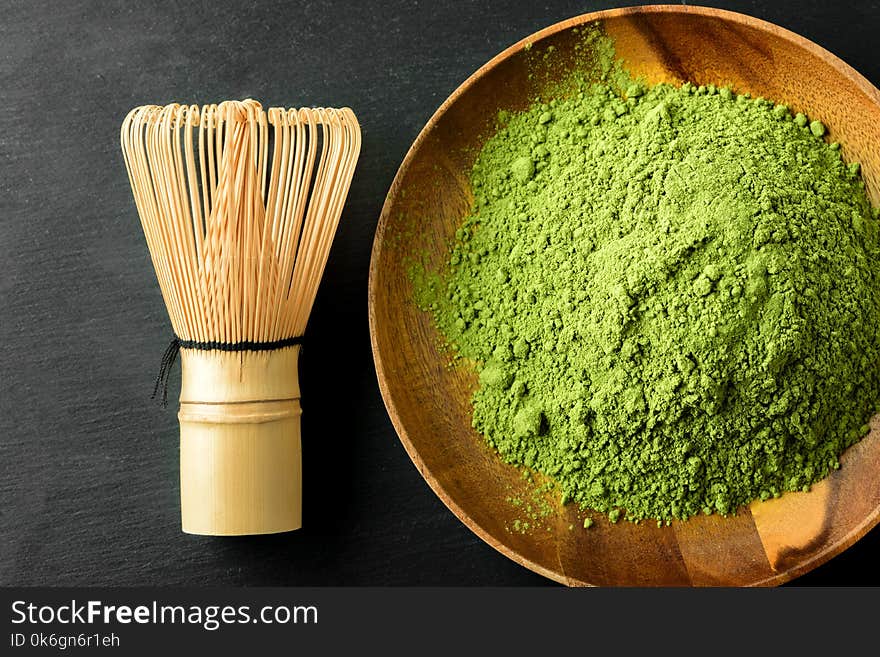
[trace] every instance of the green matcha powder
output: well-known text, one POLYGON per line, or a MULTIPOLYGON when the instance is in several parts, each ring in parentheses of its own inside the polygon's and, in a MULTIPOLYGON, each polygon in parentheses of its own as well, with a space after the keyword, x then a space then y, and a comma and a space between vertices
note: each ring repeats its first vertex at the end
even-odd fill
POLYGON ((500 113, 497 130, 478 155, 472 171, 473 209, 455 236, 447 266, 440 271, 413 271, 414 291, 420 306, 432 312, 439 330, 458 355, 475 363, 481 373, 473 401, 473 424, 505 461, 544 473, 557 481, 564 501, 631 521, 684 519, 698 513, 732 514, 739 506, 794 490, 805 490, 839 466, 838 456, 864 434, 880 400, 880 300, 878 218, 867 197, 857 164, 844 163, 837 145, 826 143, 824 125, 760 98, 738 95, 727 88, 659 85, 647 88, 633 81, 624 88, 606 83, 580 85, 581 91, 519 113, 500 113))

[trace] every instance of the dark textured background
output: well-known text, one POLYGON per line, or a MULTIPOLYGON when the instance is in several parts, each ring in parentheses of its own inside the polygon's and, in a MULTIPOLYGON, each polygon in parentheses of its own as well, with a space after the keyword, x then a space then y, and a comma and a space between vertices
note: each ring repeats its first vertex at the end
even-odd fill
MULTIPOLYGON (((375 380, 367 322, 367 278, 371 244, 384 196, 410 143, 441 101, 474 70, 506 46, 547 25, 615 2, 456 2, 415 0, 380 2, 154 2, 131 0, 122 3, 0 2, 0 312, 0 584, 115 585, 383 585, 533 585, 547 582, 486 546, 440 503, 409 461, 387 417, 375 380), (119 125, 129 108, 143 103, 208 102, 251 96, 267 105, 350 105, 363 125, 363 152, 307 334, 310 344, 302 360, 305 489, 304 530, 284 535, 227 539, 192 537, 179 532, 177 425, 175 410, 159 408, 147 398, 171 330, 135 211, 118 144, 119 125)), ((878 85, 880 78, 877 38, 880 2, 709 2, 769 20, 809 37, 838 55, 878 85)), ((852 548, 794 583, 855 585, 880 584, 880 531, 878 527, 852 548)), ((179 370, 172 377, 171 399, 179 393, 179 370)))

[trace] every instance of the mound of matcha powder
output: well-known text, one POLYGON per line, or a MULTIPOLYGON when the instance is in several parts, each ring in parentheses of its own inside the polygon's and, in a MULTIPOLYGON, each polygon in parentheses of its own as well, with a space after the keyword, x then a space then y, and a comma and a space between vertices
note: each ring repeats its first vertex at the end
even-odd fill
POLYGON ((648 88, 634 82, 627 89, 592 83, 571 96, 518 113, 501 113, 496 133, 485 143, 472 169, 473 209, 456 234, 446 268, 413 277, 416 296, 457 354, 479 367, 479 386, 473 397, 473 424, 507 462, 539 471, 555 479, 564 498, 617 519, 668 521, 701 513, 731 514, 742 505, 808 487, 839 466, 838 456, 863 435, 880 399, 880 233, 857 164, 846 164, 836 144, 825 143, 825 125, 762 99, 739 95, 726 88, 658 85, 648 88))

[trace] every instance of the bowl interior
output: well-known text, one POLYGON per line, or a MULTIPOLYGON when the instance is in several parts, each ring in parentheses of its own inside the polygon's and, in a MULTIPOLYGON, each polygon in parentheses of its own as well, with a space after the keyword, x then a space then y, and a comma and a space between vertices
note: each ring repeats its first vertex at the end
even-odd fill
POLYGON ((392 185, 379 224, 371 264, 369 302, 374 355, 384 400, 403 444, 429 484, 453 512, 483 539, 517 562, 556 580, 570 585, 766 585, 782 583, 824 562, 863 536, 880 518, 880 423, 875 417, 871 433, 842 457, 842 467, 807 493, 793 493, 740 510, 735 517, 701 516, 660 528, 649 522, 612 524, 596 513, 596 526, 582 530, 583 515, 573 504, 562 508, 555 499, 541 496, 519 470, 503 463, 471 427, 470 399, 477 377, 465 367, 450 367, 429 316, 415 308, 408 272, 412 254, 427 253, 429 266, 437 266, 446 258, 449 240, 472 203, 467 173, 499 110, 521 110, 552 83, 564 79, 578 56, 573 46, 582 39, 571 29, 598 19, 630 71, 651 81, 726 85, 783 103, 828 125, 830 140, 841 142, 845 158, 860 162, 873 203, 880 201, 880 93, 846 64, 807 40, 762 21, 729 12, 681 7, 655 7, 598 12, 555 25, 511 47, 478 71, 444 103, 416 140, 392 185), (553 45, 552 56, 541 57, 553 45))

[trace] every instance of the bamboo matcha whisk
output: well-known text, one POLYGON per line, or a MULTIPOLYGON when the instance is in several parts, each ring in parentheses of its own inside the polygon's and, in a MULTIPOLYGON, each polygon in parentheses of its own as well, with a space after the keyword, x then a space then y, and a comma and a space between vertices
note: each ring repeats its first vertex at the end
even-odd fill
POLYGON ((182 366, 180 405, 180 470, 182 523, 184 532, 215 535, 274 533, 301 527, 300 395, 297 370, 299 349, 359 155, 360 128, 351 109, 269 109, 267 113, 256 100, 202 106, 143 106, 130 111, 121 128, 121 144, 136 205, 175 336, 159 375, 166 378, 179 348, 182 366))

